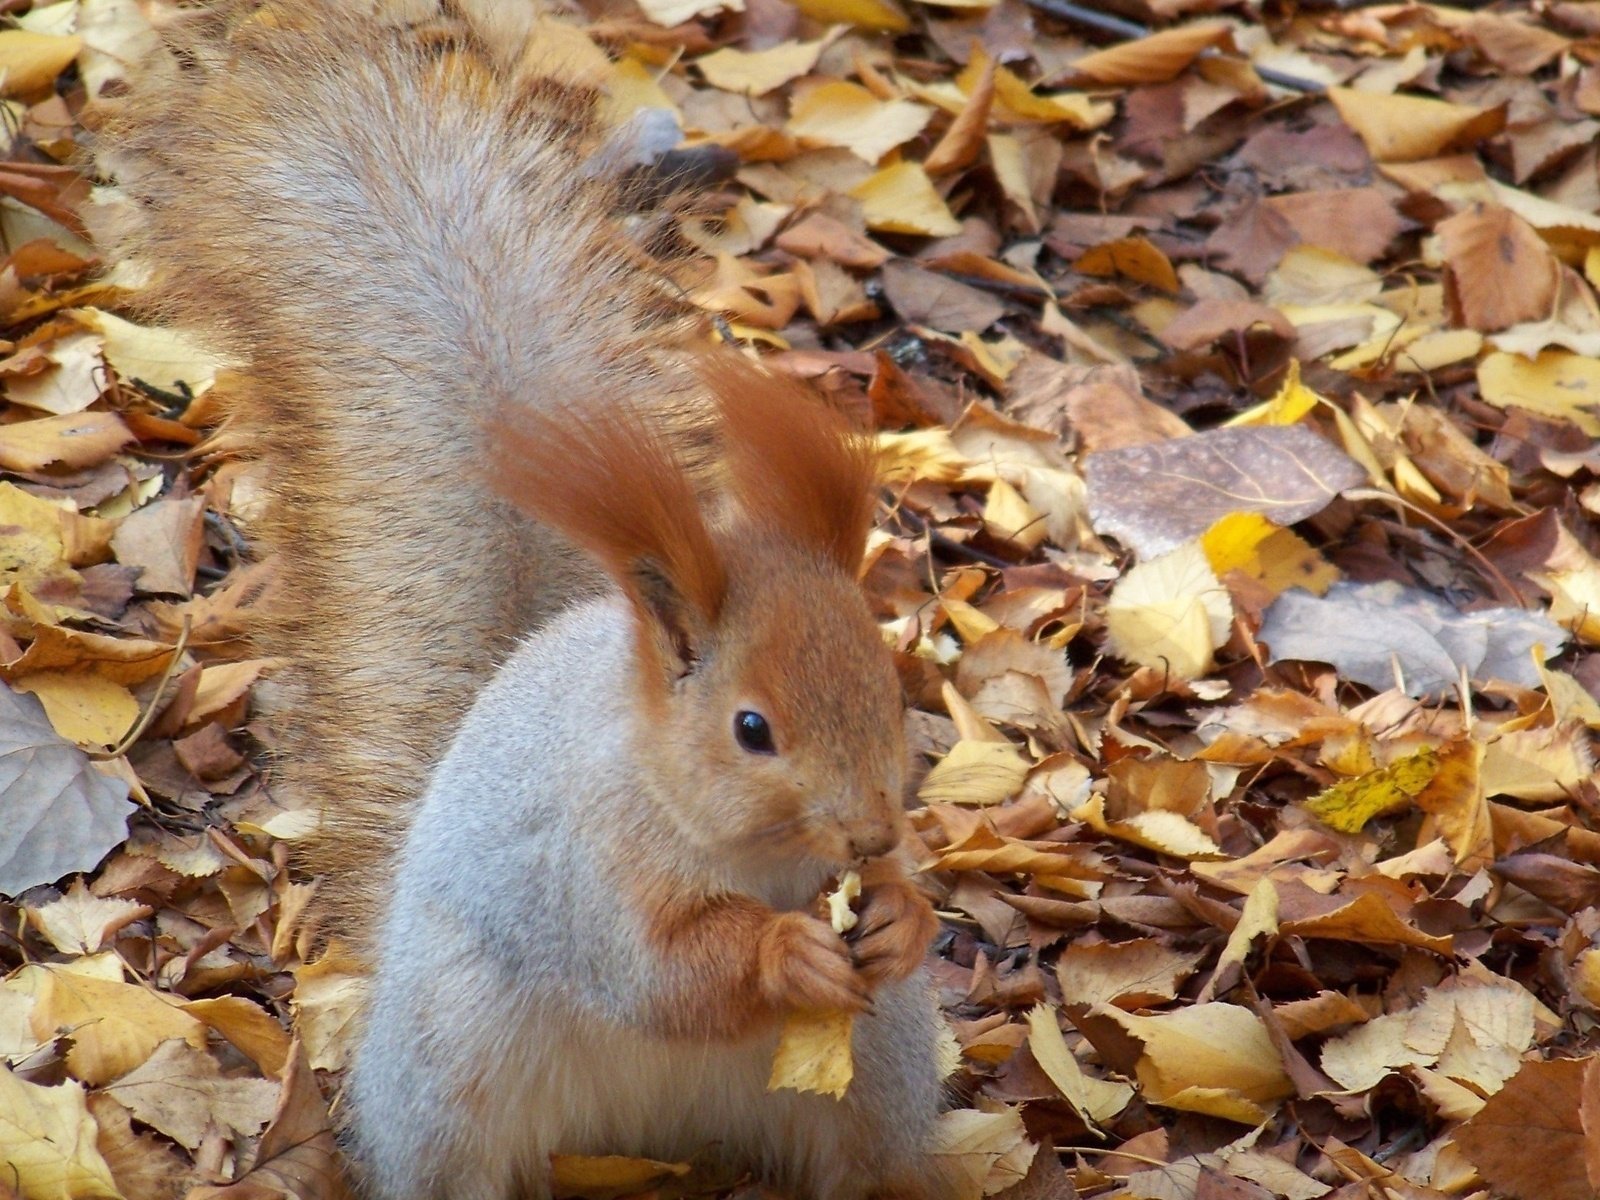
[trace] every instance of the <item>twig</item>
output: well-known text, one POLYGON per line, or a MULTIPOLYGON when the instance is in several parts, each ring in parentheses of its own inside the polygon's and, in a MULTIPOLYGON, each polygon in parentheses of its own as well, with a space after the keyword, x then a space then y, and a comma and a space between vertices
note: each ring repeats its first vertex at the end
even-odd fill
POLYGON ((932 528, 930 524, 917 514, 904 508, 896 507, 895 516, 911 525, 913 532, 927 535, 931 547, 937 547, 948 555, 967 559, 1002 570, 1016 567, 1017 563, 977 549, 948 537, 932 528))
POLYGON ((121 756, 134 745, 149 727, 159 709, 164 691, 171 679, 177 663, 182 656, 191 632, 191 619, 189 615, 185 615, 180 633, 168 662, 145 710, 135 724, 116 745, 101 751, 91 752, 89 756, 97 760, 110 760, 121 756))
POLYGON ((1519 607, 1526 609, 1527 605, 1520 593, 1499 568, 1466 538, 1434 515, 1398 494, 1375 488, 1349 488, 1342 493, 1346 499, 1355 501, 1370 500, 1387 503, 1425 522, 1460 547, 1462 551, 1477 561, 1489 579, 1500 587, 1508 599, 1519 607))

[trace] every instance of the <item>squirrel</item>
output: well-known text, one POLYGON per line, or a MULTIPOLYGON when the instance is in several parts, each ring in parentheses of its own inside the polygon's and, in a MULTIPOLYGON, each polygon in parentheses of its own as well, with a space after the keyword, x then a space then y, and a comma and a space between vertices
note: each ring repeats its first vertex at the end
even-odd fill
POLYGON ((283 684, 281 786, 325 815, 311 863, 335 894, 339 919, 378 959, 344 1105, 362 1187, 377 1199, 547 1197, 551 1153, 706 1160, 805 1200, 941 1197, 952 1191, 929 1148, 942 1101, 938 1015, 923 960, 938 923, 895 852, 905 834, 901 687, 857 579, 875 498, 872 457, 803 386, 765 374, 732 349, 697 349, 699 326, 627 236, 619 156, 593 80, 539 52, 539 25, 512 49, 459 6, 424 38, 411 25, 318 0, 275 9, 230 0, 167 31, 181 49, 153 55, 103 107, 100 161, 128 200, 98 222, 112 251, 148 272, 158 314, 234 356, 226 436, 267 463, 273 507, 263 538, 278 559, 283 598, 259 635, 263 650, 292 664, 283 684), (843 1098, 766 1090, 780 1025, 788 1013, 852 1012, 855 1077, 843 1098), (857 863, 862 877, 859 924, 847 940, 815 912, 827 879, 857 863))

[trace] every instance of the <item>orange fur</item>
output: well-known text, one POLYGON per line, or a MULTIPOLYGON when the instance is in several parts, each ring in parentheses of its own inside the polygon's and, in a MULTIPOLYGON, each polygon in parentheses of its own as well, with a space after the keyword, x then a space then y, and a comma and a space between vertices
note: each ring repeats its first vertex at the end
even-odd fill
POLYGON ((891 859, 879 859, 866 865, 861 871, 862 891, 857 924, 851 932, 852 955, 858 968, 872 983, 908 978, 923 962, 938 930, 938 919, 927 897, 905 877, 899 865, 891 859))
POLYGON ((641 911, 648 914, 647 936, 658 957, 657 990, 651 997, 650 1018, 653 1030, 661 1037, 735 1040, 792 1009, 859 1011, 867 1007, 867 981, 853 968, 849 948, 825 921, 800 913, 778 913, 744 896, 688 896, 657 879, 636 896, 641 911))
POLYGON ((527 514, 545 522, 594 555, 627 595, 643 622, 661 621, 660 597, 649 594, 653 585, 667 584, 690 606, 692 622, 698 630, 717 620, 727 585, 722 555, 706 527, 695 491, 667 444, 637 410, 615 397, 609 410, 585 416, 575 412, 498 415, 491 432, 496 449, 491 471, 497 490, 527 514))
POLYGON ((743 514, 757 524, 766 525, 796 544, 830 561, 853 577, 859 568, 873 509, 877 457, 867 440, 851 436, 845 421, 796 380, 767 374, 738 356, 706 356, 697 364, 698 374, 715 398, 724 426, 734 496, 743 514))

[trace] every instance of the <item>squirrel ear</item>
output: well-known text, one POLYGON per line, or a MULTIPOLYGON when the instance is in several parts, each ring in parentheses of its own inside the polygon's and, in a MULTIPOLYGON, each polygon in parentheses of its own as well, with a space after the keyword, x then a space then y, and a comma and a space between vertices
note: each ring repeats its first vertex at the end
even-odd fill
POLYGON ((696 364, 701 378, 717 401, 722 419, 728 465, 734 494, 746 515, 777 530, 853 577, 859 571, 877 495, 877 455, 871 441, 852 433, 844 417, 796 379, 772 375, 737 354, 706 355, 696 364))
POLYGON ((671 451, 641 413, 627 404, 611 400, 593 412, 502 411, 489 430, 495 486, 514 506, 553 527, 593 555, 628 597, 642 626, 643 647, 661 657, 669 671, 681 675, 692 667, 720 611, 727 586, 723 558, 706 525, 697 496, 671 451))
POLYGON ((704 615, 681 593, 668 572, 647 556, 633 563, 623 587, 641 621, 644 635, 654 642, 657 656, 670 674, 678 678, 691 673, 700 659, 708 630, 704 615))

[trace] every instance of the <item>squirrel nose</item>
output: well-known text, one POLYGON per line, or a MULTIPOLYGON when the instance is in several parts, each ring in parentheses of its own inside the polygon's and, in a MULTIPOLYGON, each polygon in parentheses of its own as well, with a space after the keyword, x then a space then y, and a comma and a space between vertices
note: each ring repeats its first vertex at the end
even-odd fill
POLYGON ((847 827, 846 831, 852 854, 859 858, 873 858, 887 853, 895 847, 899 840, 899 830, 892 821, 864 821, 847 827))

